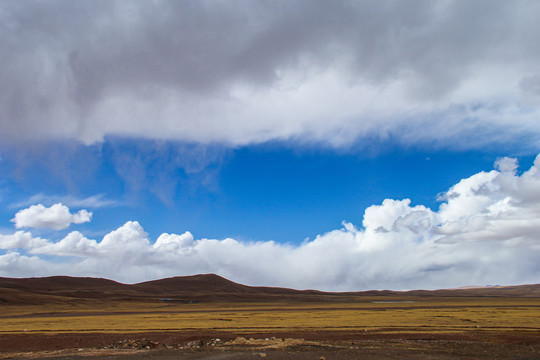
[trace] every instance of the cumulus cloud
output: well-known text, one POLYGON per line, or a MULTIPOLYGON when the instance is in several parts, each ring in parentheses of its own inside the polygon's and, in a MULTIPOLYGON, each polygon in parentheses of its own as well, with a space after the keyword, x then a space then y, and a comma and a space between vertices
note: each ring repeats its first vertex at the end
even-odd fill
POLYGON ((28 232, 17 231, 14 235, 0 235, 0 248, 9 252, 0 256, 0 276, 31 276, 51 274, 62 274, 106 277, 125 282, 134 282, 170 276, 213 272, 240 282, 256 285, 267 285, 334 290, 440 288, 474 284, 506 284, 537 283, 540 279, 540 242, 537 235, 540 230, 540 154, 531 168, 519 175, 514 170, 515 159, 502 159, 497 162, 499 170, 478 173, 457 183, 446 192, 443 202, 437 212, 422 205, 412 205, 409 199, 397 200, 389 199, 366 209, 361 228, 344 221, 343 227, 318 236, 313 240, 296 245, 268 242, 241 242, 234 239, 195 239, 191 233, 160 235, 153 243, 138 221, 130 221, 106 235, 99 241, 87 238, 76 230, 57 242, 34 237, 28 232), (51 260, 43 255, 55 255, 56 261, 51 260))
POLYGON ((0 248, 6 249, 21 248, 38 248, 49 244, 47 240, 39 238, 34 238, 30 232, 17 231, 16 233, 9 235, 0 235, 0 248))
POLYGON ((72 223, 79 224, 91 221, 92 216, 92 212, 83 209, 74 214, 70 213, 69 208, 61 203, 57 203, 49 207, 46 207, 41 204, 33 205, 28 208, 18 211, 15 215, 15 217, 10 221, 15 223, 16 228, 30 227, 31 228, 49 228, 57 230, 67 229, 72 223))
POLYGON ((513 158, 503 157, 505 158, 500 158, 496 160, 495 164, 495 168, 500 171, 503 172, 510 172, 514 173, 517 169, 518 168, 518 164, 517 159, 513 158))
POLYGON ((0 39, 0 76, 4 85, 0 90, 0 123, 3 141, 18 141, 39 138, 70 138, 92 144, 108 135, 116 135, 210 143, 245 144, 276 140, 304 140, 341 146, 359 138, 393 136, 405 143, 433 141, 447 145, 473 147, 488 143, 513 141, 517 135, 530 137, 527 143, 534 147, 540 140, 539 110, 537 34, 540 30, 540 4, 528 1, 416 1, 408 4, 392 1, 361 2, 249 1, 226 2, 184 1, 106 1, 76 2, 67 0, 51 2, 5 1, 0 5, 1 34, 0 39), (475 141, 467 141, 473 132, 475 141))

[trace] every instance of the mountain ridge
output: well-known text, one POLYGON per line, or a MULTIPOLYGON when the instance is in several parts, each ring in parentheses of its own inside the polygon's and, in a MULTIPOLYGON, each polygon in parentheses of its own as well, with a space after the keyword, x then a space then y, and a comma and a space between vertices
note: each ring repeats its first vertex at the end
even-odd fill
POLYGON ((400 296, 420 297, 441 296, 454 297, 458 296, 469 297, 495 296, 500 297, 540 297, 540 284, 493 287, 481 287, 454 289, 396 291, 390 290, 378 290, 339 292, 327 292, 315 290, 298 290, 278 287, 250 286, 237 283, 215 274, 198 274, 187 276, 178 276, 142 282, 134 284, 126 284, 103 278, 59 276, 24 278, 0 278, 0 304, 35 304, 51 302, 58 303, 73 301, 112 300, 150 300, 195 302, 206 301, 265 301, 288 300, 317 301, 337 301, 360 297, 375 296, 381 297, 400 296))

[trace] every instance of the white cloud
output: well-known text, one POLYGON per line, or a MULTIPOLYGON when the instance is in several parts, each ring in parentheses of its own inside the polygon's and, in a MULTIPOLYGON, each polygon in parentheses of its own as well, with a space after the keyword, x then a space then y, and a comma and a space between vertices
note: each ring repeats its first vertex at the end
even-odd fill
POLYGON ((540 159, 540 154, 530 169, 518 176, 512 159, 497 162, 499 171, 482 172, 462 180, 448 190, 439 209, 435 211, 421 205, 411 206, 410 199, 398 200, 387 199, 380 205, 374 205, 366 209, 361 229, 344 221, 343 228, 328 232, 299 245, 281 244, 270 241, 245 243, 232 239, 195 239, 191 233, 160 235, 153 244, 139 223, 130 221, 108 234, 100 241, 85 238, 80 232, 73 232, 57 242, 32 237, 27 231, 0 236, 0 247, 11 252, 0 256, 0 276, 34 276, 48 274, 62 274, 106 277, 125 282, 134 282, 170 276, 213 272, 237 281, 249 284, 338 290, 437 288, 476 284, 505 284, 538 283, 540 279, 540 239, 540 159), (43 255, 56 255, 56 260, 39 257, 43 255))
POLYGON ((10 221, 15 223, 16 228, 30 227, 33 228, 49 228, 57 230, 67 229, 71 223, 79 224, 91 221, 92 213, 84 209, 81 210, 74 214, 70 213, 69 208, 61 203, 57 203, 49 207, 46 207, 41 204, 33 205, 28 208, 18 211, 15 215, 15 217, 10 221))
POLYGON ((220 142, 233 145, 292 139, 343 146, 358 138, 384 138, 391 135, 403 143, 434 142, 447 146, 480 147, 487 144, 513 142, 517 136, 528 138, 519 146, 536 148, 540 141, 540 102, 537 35, 540 31, 540 4, 528 1, 418 1, 406 4, 390 1, 365 2, 243 1, 239 3, 130 2, 94 1, 82 4, 66 0, 46 3, 9 1, 0 5, 0 21, 5 24, 0 42, 0 76, 4 85, 0 91, 0 125, 4 142, 49 138, 69 138, 91 143, 113 135, 207 143, 220 142))
POLYGON ((496 160, 495 164, 495 168, 501 172, 510 172, 515 173, 518 167, 518 164, 517 159, 513 158, 504 157, 496 160))
POLYGON ((21 231, 17 231, 16 233, 8 235, 0 235, 0 249, 6 249, 29 248, 27 249, 37 248, 48 245, 49 243, 47 240, 39 238, 33 238, 31 233, 21 231))

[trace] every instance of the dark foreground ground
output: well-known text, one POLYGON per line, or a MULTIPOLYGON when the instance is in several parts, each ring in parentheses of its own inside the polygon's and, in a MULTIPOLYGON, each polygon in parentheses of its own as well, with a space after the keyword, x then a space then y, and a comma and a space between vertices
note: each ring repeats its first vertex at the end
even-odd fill
POLYGON ((150 359, 222 360, 231 359, 311 359, 315 360, 350 359, 376 360, 381 359, 506 359, 525 360, 540 359, 540 285, 407 292, 373 291, 354 293, 325 293, 312 290, 300 291, 288 289, 244 286, 212 274, 185 277, 177 277, 130 285, 104 279, 57 277, 21 279, 0 278, 0 359, 108 359, 127 360, 150 359))
POLYGON ((482 332, 462 334, 441 334, 437 335, 421 334, 365 334, 357 332, 330 332, 318 331, 302 333, 251 334, 252 338, 236 337, 227 333, 214 332, 200 333, 176 333, 100 334, 58 334, 54 335, 26 334, 2 335, 0 339, 0 359, 108 359, 127 360, 150 359, 202 359, 206 360, 247 359, 313 359, 317 360, 344 359, 443 359, 515 359, 519 360, 540 359, 540 337, 538 333, 514 332, 509 333, 493 332, 482 332))

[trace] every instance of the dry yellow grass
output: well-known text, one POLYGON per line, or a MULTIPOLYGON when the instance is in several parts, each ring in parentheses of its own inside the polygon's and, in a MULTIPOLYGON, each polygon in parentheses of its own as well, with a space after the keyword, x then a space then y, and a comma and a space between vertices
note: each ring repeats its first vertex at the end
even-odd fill
POLYGON ((188 330, 216 330, 247 333, 285 331, 344 330, 388 332, 459 332, 478 329, 540 331, 540 299, 530 298, 432 298, 405 299, 406 303, 372 303, 378 298, 362 299, 358 301, 343 303, 298 303, 292 302, 270 303, 200 303, 190 304, 150 302, 140 303, 106 303, 45 306, 1 306, 0 333, 114 332, 181 331, 188 330))

